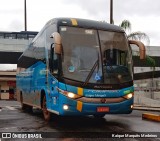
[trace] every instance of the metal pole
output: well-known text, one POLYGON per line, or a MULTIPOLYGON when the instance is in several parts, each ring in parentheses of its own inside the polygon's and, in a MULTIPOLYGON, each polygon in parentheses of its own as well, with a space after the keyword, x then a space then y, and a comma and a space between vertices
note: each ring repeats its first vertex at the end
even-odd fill
POLYGON ((110 24, 113 24, 113 0, 110 0, 110 24))
POLYGON ((25 26, 24 24, 25 28, 25 31, 27 31, 27 11, 26 4, 26 0, 24 0, 24 22, 25 26))

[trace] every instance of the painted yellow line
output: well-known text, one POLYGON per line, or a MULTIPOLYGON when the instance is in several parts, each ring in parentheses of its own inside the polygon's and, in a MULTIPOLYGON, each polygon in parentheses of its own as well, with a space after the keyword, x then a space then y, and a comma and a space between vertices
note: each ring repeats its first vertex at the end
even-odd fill
POLYGON ((7 109, 12 110, 17 110, 13 107, 9 106, 5 106, 7 109))
POLYGON ((160 115, 153 114, 147 113, 143 113, 142 115, 142 119, 146 119, 160 122, 160 115))

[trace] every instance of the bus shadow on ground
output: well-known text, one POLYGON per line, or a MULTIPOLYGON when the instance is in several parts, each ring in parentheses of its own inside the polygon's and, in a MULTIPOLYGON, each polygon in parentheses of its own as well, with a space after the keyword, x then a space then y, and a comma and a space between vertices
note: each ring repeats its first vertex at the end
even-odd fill
POLYGON ((109 116, 109 119, 107 116, 109 115, 107 115, 103 118, 96 118, 92 116, 61 116, 53 114, 50 121, 46 121, 44 120, 42 111, 38 109, 33 109, 33 112, 27 111, 28 110, 24 111, 21 110, 21 112, 24 112, 35 118, 35 119, 40 121, 40 124, 43 124, 43 127, 49 128, 49 131, 55 130, 59 132, 91 132, 103 132, 101 131, 107 132, 105 131, 113 132, 117 131, 117 132, 125 130, 123 129, 126 128, 130 128, 125 124, 118 121, 114 120, 109 116))

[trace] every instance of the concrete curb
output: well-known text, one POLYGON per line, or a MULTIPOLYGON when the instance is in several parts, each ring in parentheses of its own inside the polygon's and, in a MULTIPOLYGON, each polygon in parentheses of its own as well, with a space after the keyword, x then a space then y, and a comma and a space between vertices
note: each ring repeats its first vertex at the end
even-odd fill
MULTIPOLYGON (((160 112, 160 107, 153 107, 138 105, 134 105, 133 110, 137 110, 148 111, 156 112, 160 112)), ((158 122, 160 122, 160 115, 156 114, 147 113, 143 113, 142 115, 142 119, 146 120, 144 119, 158 122)))
POLYGON ((160 112, 160 107, 150 107, 144 106, 146 107, 142 106, 135 106, 134 105, 133 110, 137 110, 148 111, 160 112))
POLYGON ((160 115, 153 114, 147 113, 143 113, 142 115, 142 119, 145 119, 155 121, 160 122, 160 115))

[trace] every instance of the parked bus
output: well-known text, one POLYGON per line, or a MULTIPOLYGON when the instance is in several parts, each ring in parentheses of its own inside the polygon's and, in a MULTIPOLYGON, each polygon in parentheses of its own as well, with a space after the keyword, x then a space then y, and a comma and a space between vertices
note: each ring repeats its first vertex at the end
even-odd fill
POLYGON ((102 22, 80 19, 60 18, 56 18, 49 21, 38 34, 31 43, 18 60, 17 69, 17 98, 20 103, 21 101, 22 109, 32 109, 33 106, 42 109, 45 120, 49 120, 52 113, 60 115, 92 115, 96 117, 102 117, 106 114, 128 114, 132 112, 134 91, 133 82, 133 70, 132 53, 130 44, 134 44, 139 47, 140 55, 140 59, 145 59, 145 48, 142 42, 136 41, 129 41, 124 31, 120 27, 102 22))

